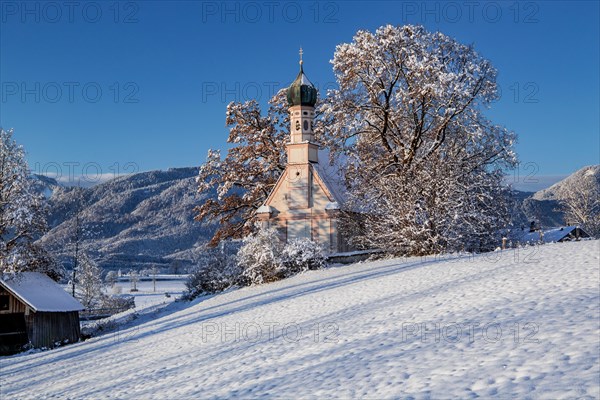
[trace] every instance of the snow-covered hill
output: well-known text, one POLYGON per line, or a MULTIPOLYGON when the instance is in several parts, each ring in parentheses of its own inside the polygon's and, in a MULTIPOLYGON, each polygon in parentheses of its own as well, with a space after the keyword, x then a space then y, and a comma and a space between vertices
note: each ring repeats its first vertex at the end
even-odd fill
POLYGON ((140 318, 124 330, 47 352, 0 358, 0 398, 166 398, 171 399, 257 397, 294 398, 474 398, 599 398, 600 295, 599 290, 600 241, 585 241, 541 246, 455 259, 418 258, 387 260, 309 272, 281 282, 236 290, 191 303, 175 303, 151 320, 140 318))

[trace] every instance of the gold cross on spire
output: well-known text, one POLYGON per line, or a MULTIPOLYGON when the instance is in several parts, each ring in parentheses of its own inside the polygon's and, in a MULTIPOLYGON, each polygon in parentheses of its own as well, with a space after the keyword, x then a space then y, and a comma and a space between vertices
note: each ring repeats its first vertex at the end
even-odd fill
POLYGON ((301 47, 299 51, 300 59, 299 64, 302 65, 303 63, 302 57, 303 55, 303 50, 301 47))

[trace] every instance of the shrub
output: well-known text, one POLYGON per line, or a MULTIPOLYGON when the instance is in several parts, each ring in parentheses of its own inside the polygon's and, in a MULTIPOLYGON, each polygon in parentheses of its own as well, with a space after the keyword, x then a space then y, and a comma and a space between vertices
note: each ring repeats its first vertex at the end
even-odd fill
POLYGON ((237 254, 237 264, 242 271, 242 282, 246 284, 261 284, 275 281, 280 279, 281 266, 281 255, 283 248, 283 244, 279 238, 277 232, 272 228, 258 230, 253 236, 249 236, 244 239, 243 244, 237 254))
POLYGON ((236 264, 234 256, 226 253, 218 249, 208 249, 200 258, 191 273, 186 283, 187 292, 183 297, 190 300, 204 294, 210 294, 220 292, 238 283, 240 279, 241 272, 236 264))
POLYGON ((314 270, 323 268, 325 264, 325 259, 322 247, 317 243, 308 239, 303 238, 301 239, 294 239, 288 242, 283 249, 281 256, 281 265, 282 263, 284 277, 290 276, 307 270, 314 270))
POLYGON ((132 296, 103 296, 102 301, 100 308, 110 310, 112 310, 111 314, 118 313, 125 311, 129 309, 135 308, 135 298, 132 296))

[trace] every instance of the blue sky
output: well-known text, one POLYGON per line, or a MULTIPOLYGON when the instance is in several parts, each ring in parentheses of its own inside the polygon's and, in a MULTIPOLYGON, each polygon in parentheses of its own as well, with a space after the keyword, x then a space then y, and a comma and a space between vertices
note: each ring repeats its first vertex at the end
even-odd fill
POLYGON ((330 62, 337 44, 350 41, 358 29, 374 30, 383 24, 422 24, 431 30, 438 30, 464 43, 470 43, 498 69, 502 97, 488 113, 489 117, 520 135, 517 150, 523 164, 512 180, 519 186, 536 189, 586 165, 600 163, 599 2, 521 2, 323 1, 222 2, 218 1, 132 1, 26 2, 1 0, 0 5, 0 126, 15 129, 15 138, 26 147, 30 166, 35 172, 60 173, 63 178, 83 174, 91 181, 119 173, 201 165, 209 148, 226 148, 225 108, 228 102, 257 98, 264 105, 274 90, 290 85, 298 70, 298 48, 304 47, 305 72, 320 89, 334 83, 330 62))

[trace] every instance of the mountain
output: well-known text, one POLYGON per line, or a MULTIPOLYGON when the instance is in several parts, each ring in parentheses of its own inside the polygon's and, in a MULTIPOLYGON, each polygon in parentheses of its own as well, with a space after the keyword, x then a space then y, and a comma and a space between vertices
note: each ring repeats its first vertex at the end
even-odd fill
POLYGON ((92 339, 46 351, 0 358, 0 382, 4 399, 68 398, 213 399, 246 398, 367 398, 371 399, 558 398, 596 399, 600 398, 598 336, 599 313, 598 272, 599 240, 592 240, 501 251, 485 255, 443 258, 435 256, 390 259, 306 272, 274 283, 236 289, 186 302, 174 302, 159 310, 154 308, 92 339))
POLYGON ((50 211, 48 220, 51 229, 40 241, 68 267, 73 263, 75 236, 79 225, 79 249, 86 252, 104 268, 115 269, 147 268, 154 266, 173 269, 189 265, 193 262, 195 250, 211 237, 215 226, 199 223, 193 219, 193 208, 201 202, 195 180, 199 168, 175 168, 164 171, 150 171, 117 178, 89 188, 62 187, 51 181, 40 181, 41 192, 50 193, 48 201, 50 211))
POLYGON ((554 200, 559 201, 564 199, 570 187, 585 180, 592 179, 592 182, 595 184, 596 188, 600 188, 600 165, 594 165, 582 168, 566 178, 556 183, 550 187, 537 192, 531 197, 534 199, 540 201, 554 200))
POLYGON ((62 186, 53 178, 43 175, 35 174, 31 176, 31 180, 33 184, 33 188, 37 194, 44 195, 45 198, 48 199, 51 197, 55 190, 62 186))
POLYGON ((562 226, 566 225, 566 223, 560 203, 571 189, 568 188, 592 177, 592 182, 596 188, 600 188, 600 165, 593 165, 584 167, 548 188, 536 192, 524 197, 521 201, 521 210, 527 221, 536 221, 536 223, 545 228, 562 226))

